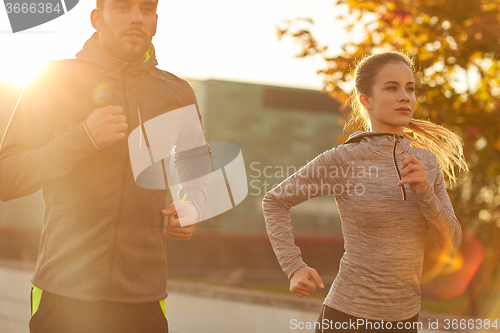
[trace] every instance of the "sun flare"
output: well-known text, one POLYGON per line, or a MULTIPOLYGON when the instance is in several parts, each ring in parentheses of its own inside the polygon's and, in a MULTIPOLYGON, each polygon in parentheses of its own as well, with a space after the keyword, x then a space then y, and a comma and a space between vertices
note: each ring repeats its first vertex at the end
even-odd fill
POLYGON ((47 64, 46 61, 33 61, 29 63, 25 63, 21 66, 10 66, 6 64, 1 65, 0 70, 0 82, 2 82, 14 86, 23 87, 27 84, 32 80, 42 74, 47 64))

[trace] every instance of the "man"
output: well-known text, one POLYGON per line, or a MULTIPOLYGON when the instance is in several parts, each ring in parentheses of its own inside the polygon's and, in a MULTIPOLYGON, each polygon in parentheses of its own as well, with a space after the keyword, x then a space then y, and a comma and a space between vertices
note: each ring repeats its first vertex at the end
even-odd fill
POLYGON ((164 208, 166 191, 141 189, 134 181, 126 138, 131 130, 164 113, 194 104, 197 108, 195 96, 188 83, 158 68, 152 41, 157 25, 157 0, 97 0, 97 7, 91 14, 92 25, 97 31, 86 43, 75 59, 52 62, 45 74, 26 88, 19 102, 0 146, 0 199, 4 201, 28 195, 42 189, 45 203, 44 219, 36 268, 33 279, 31 333, 114 332, 168 332, 164 303, 166 296, 166 246, 163 232, 164 216, 168 216, 167 232, 175 239, 188 240, 206 202, 204 187, 192 180, 209 170, 208 148, 175 154, 180 181, 191 179, 190 187, 182 187, 178 195, 184 199, 164 208), (191 225, 181 228, 177 214, 180 210, 191 225))

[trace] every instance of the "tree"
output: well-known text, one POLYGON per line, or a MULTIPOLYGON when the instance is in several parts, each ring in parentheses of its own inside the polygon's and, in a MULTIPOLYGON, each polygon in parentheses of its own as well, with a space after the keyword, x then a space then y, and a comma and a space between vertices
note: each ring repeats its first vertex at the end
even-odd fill
MULTIPOLYGON (((301 47, 298 57, 321 57, 324 61, 325 67, 317 73, 324 78, 324 90, 343 104, 348 98, 348 86, 352 86, 351 65, 364 55, 388 48, 403 49, 416 55, 418 72, 416 74, 418 102, 415 118, 427 119, 444 126, 460 135, 464 140, 464 153, 470 168, 470 173, 459 172, 457 184, 449 192, 457 216, 461 222, 475 233, 486 247, 493 245, 500 226, 500 138, 498 127, 500 113, 500 0, 374 0, 370 1, 356 0, 338 0, 336 6, 347 13, 336 18, 345 22, 345 32, 352 34, 353 29, 361 28, 365 35, 361 42, 352 41, 342 45, 340 51, 333 55, 328 47, 315 39, 311 30, 314 21, 310 18, 287 21, 278 29, 278 37, 292 36, 301 47)), ((348 109, 342 106, 341 110, 347 116, 348 109)), ((343 142, 345 136, 338 139, 343 142)))

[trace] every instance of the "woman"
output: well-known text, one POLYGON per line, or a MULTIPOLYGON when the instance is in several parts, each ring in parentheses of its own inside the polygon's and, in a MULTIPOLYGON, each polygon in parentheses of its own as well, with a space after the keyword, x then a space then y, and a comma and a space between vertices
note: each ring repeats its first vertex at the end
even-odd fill
POLYGON ((366 132, 354 132, 343 145, 324 152, 266 194, 263 201, 263 209, 269 238, 282 268, 290 279, 290 290, 299 297, 309 296, 318 287, 324 288, 320 275, 302 260, 299 248, 294 244, 289 215, 290 208, 316 196, 334 194, 341 217, 345 252, 341 260, 338 274, 326 298, 316 328, 316 332, 344 331, 397 330, 416 332, 421 299, 419 282, 422 271, 425 240, 428 229, 437 246, 444 251, 454 252, 461 243, 461 229, 447 193, 441 170, 451 179, 455 181, 454 164, 467 171, 467 166, 463 158, 461 141, 456 135, 442 127, 427 121, 412 119, 416 101, 412 59, 402 52, 392 51, 366 57, 357 64, 354 75, 355 88, 351 96, 352 113, 349 120, 358 122, 366 132))

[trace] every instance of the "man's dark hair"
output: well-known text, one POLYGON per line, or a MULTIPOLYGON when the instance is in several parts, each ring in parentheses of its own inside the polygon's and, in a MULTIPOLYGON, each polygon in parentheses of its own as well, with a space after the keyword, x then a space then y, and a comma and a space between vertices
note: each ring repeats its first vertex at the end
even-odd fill
MULTIPOLYGON (((104 4, 105 0, 96 0, 96 7, 97 9, 101 9, 101 11, 104 7, 104 4)), ((158 2, 160 0, 157 0, 157 4, 158 2)))

